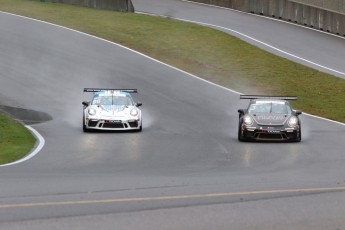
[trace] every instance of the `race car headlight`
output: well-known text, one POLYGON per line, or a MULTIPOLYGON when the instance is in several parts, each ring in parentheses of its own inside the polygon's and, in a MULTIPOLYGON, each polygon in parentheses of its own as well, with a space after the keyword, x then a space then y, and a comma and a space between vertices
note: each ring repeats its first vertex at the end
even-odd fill
POLYGON ((247 125, 249 126, 253 124, 254 121, 252 117, 248 115, 245 115, 243 119, 243 122, 247 125))
POLYGON ((288 126, 291 127, 296 127, 298 125, 298 121, 297 117, 293 116, 289 118, 288 122, 288 126))
POLYGON ((135 117, 136 116, 138 115, 138 110, 134 109, 133 108, 130 112, 130 115, 135 117))
POLYGON ((96 109, 92 108, 89 108, 88 110, 88 114, 92 116, 96 115, 96 111, 97 113, 96 109))

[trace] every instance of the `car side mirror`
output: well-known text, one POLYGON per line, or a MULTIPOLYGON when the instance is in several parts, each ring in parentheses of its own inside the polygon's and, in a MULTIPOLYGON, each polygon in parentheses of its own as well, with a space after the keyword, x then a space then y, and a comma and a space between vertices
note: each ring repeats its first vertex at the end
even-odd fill
POLYGON ((301 111, 297 110, 296 109, 295 114, 297 116, 302 114, 302 112, 301 111))
POLYGON ((86 107, 89 106, 90 103, 86 101, 83 101, 82 104, 83 105, 86 107))
POLYGON ((245 111, 244 113, 244 109, 238 109, 238 113, 241 115, 244 115, 245 111))
POLYGON ((143 103, 139 102, 137 104, 136 102, 136 107, 139 107, 143 105, 141 104, 143 103))

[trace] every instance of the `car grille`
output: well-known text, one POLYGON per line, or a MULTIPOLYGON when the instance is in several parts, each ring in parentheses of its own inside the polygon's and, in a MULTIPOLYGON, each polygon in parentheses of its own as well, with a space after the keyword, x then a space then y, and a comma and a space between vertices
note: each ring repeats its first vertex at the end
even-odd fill
POLYGON ((124 128, 124 124, 120 123, 104 123, 103 126, 103 128, 124 128))
POLYGON ((256 136, 256 138, 261 139, 266 139, 279 140, 283 140, 287 139, 287 138, 285 134, 274 134, 262 133, 258 133, 254 136, 256 136))

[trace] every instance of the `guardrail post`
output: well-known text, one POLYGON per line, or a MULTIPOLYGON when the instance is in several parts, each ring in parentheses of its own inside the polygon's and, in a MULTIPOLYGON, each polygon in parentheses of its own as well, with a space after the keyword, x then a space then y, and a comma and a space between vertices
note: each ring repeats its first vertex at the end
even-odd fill
POLYGON ((332 13, 328 11, 325 11, 325 15, 324 26, 324 30, 328 32, 332 31, 331 25, 332 19, 332 13))
POLYGON ((286 0, 279 0, 278 8, 278 12, 277 17, 280 19, 282 19, 284 15, 284 11, 286 10, 286 0))
POLYGON ((318 24, 318 20, 316 19, 318 19, 316 15, 317 15, 316 9, 314 8, 310 8, 310 27, 314 27, 318 24))
POLYGON ((256 10, 257 6, 256 8, 257 2, 258 1, 250 1, 249 6, 249 12, 252 13, 256 13, 256 10))
POLYGON ((295 4, 296 10, 296 14, 295 23, 302 24, 303 22, 303 11, 304 5, 299 4, 295 4))
POLYGON ((309 13, 309 8, 306 6, 302 6, 300 19, 302 21, 298 22, 303 25, 308 25, 308 21, 307 17, 309 13))
POLYGON ((345 15, 339 15, 339 35, 345 36, 345 15))
POLYGON ((248 13, 251 12, 251 0, 238 0, 237 3, 237 5, 240 7, 236 7, 240 10, 248 13))
POLYGON ((318 16, 319 20, 318 27, 320 30, 323 30, 324 22, 324 11, 320 9, 318 11, 318 16))
POLYGON ((268 5, 268 16, 275 17, 277 17, 279 11, 277 7, 279 7, 279 1, 273 0, 269 0, 268 5))

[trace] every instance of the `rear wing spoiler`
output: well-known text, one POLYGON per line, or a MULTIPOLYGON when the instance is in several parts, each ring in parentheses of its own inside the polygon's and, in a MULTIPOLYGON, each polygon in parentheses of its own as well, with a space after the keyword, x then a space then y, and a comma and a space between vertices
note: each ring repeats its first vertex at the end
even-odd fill
POLYGON ((240 99, 270 99, 287 100, 296 100, 298 99, 297 96, 273 96, 257 95, 240 95, 240 99))
POLYGON ((126 92, 129 93, 138 93, 137 89, 118 89, 102 88, 84 88, 83 92, 97 92, 112 91, 126 92))

